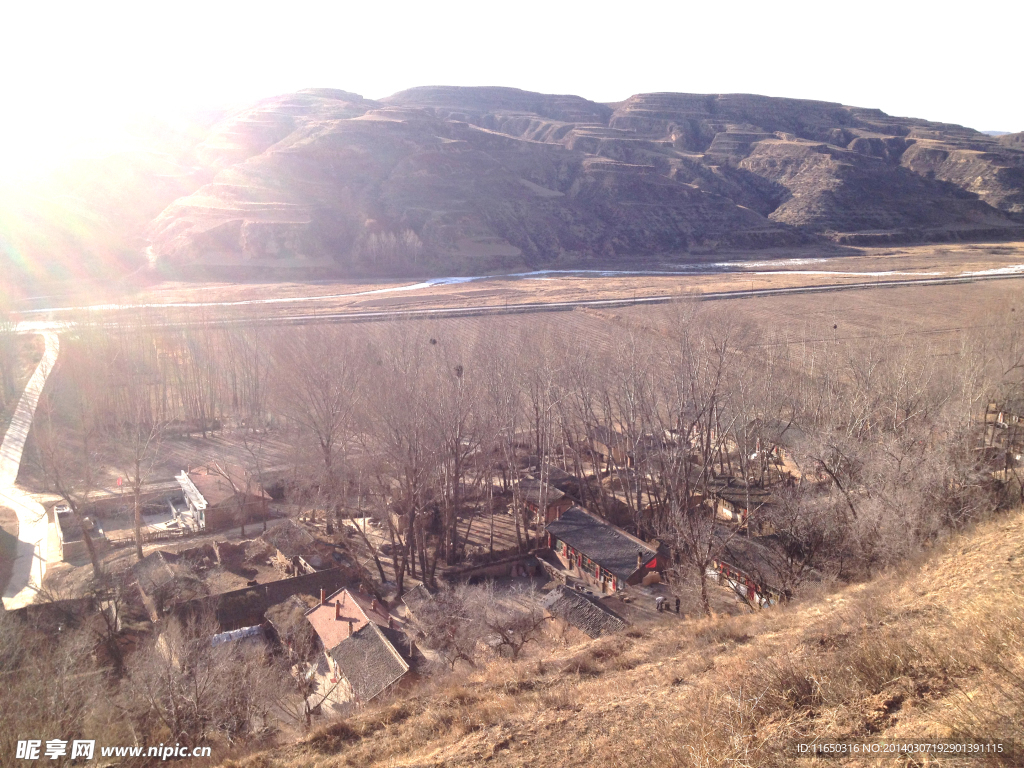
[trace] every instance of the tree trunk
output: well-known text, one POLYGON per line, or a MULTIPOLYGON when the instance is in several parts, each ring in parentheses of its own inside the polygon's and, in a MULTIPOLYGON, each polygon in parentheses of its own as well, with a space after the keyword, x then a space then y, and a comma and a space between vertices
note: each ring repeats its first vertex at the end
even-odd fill
POLYGON ((706 564, 701 564, 699 568, 700 600, 702 611, 705 617, 710 618, 712 614, 710 604, 707 581, 707 568, 706 564))
POLYGON ((86 545, 94 572, 94 576, 98 579, 102 577, 103 571, 98 556, 95 545, 89 532, 82 523, 81 517, 79 517, 79 523, 82 528, 83 539, 86 545))
POLYGON ((140 489, 137 482, 133 490, 134 500, 134 527, 137 559, 141 561, 144 557, 142 543, 142 512, 140 500, 140 489))

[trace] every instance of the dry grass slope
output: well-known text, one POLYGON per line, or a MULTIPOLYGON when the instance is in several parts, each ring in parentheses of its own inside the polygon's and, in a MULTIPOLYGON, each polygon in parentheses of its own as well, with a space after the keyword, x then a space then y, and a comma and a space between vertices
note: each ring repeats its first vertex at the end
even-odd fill
MULTIPOLYGON (((795 741, 879 738, 1019 738, 1024 710, 1024 610, 1020 602, 1024 580, 1024 513, 1015 513, 987 523, 953 540, 923 561, 869 583, 759 615, 688 622, 681 629, 635 630, 571 648, 561 655, 499 665, 443 683, 412 698, 382 702, 343 722, 325 725, 300 743, 226 764, 238 768, 377 766, 549 765, 780 766, 796 763, 795 741)), ((1016 764, 1011 757, 966 760, 972 766, 1016 764)), ((829 765, 872 765, 872 760, 829 760, 829 765)))

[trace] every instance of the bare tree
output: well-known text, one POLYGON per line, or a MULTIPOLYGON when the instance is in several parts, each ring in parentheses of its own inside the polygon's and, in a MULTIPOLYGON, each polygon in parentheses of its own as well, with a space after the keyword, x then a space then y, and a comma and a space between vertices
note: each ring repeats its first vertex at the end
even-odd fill
POLYGON ((289 421, 298 427, 300 438, 311 442, 319 456, 320 464, 316 484, 317 495, 331 507, 338 506, 343 485, 341 474, 343 468, 341 460, 351 441, 354 418, 359 401, 360 356, 345 328, 338 326, 315 325, 279 334, 274 345, 274 384, 276 405, 289 421))
POLYGON ((64 632, 47 631, 0 612, 0 680, 5 693, 0 698, 0 721, 5 725, 0 731, 0 748, 8 755, 15 755, 16 741, 37 734, 46 739, 73 740, 87 732, 91 734, 97 732, 99 703, 110 697, 101 672, 92 662, 93 640, 88 633, 68 627, 64 632))
POLYGON ((434 652, 446 667, 453 670, 460 661, 474 667, 478 657, 483 627, 481 612, 482 608, 478 596, 479 588, 463 585, 444 586, 430 599, 416 607, 416 624, 423 633, 423 644, 434 652))
POLYGON ((174 385, 181 403, 186 420, 190 426, 198 427, 204 438, 218 423, 220 396, 219 376, 220 366, 220 355, 215 343, 216 332, 204 316, 188 313, 184 327, 171 336, 169 346, 175 353, 166 358, 170 364, 174 385))
POLYGON ((525 646, 540 639, 547 621, 554 619, 541 608, 538 594, 534 585, 505 594, 498 595, 492 584, 479 589, 475 596, 476 610, 482 614, 484 627, 490 633, 488 639, 498 653, 506 653, 514 660, 518 659, 525 646))
MULTIPOLYGON (((231 487, 235 506, 234 516, 240 527, 240 534, 244 539, 246 535, 245 526, 251 515, 252 498, 257 498, 265 511, 265 492, 259 483, 256 471, 244 466, 228 466, 214 461, 209 467, 209 472, 222 478, 231 487)), ((266 512, 263 510, 264 530, 266 529, 266 512)))
POLYGON ((683 305, 676 329, 677 348, 670 359, 672 367, 666 379, 669 388, 664 397, 662 434, 670 435, 653 454, 652 468, 661 491, 661 502, 653 523, 661 541, 671 548, 675 562, 693 575, 699 584, 701 607, 706 616, 711 614, 707 580, 709 568, 724 544, 715 522, 714 465, 732 424, 722 424, 728 373, 727 366, 730 347, 729 325, 716 322, 719 318, 698 313, 691 307, 683 305))
MULTIPOLYGON (((481 410, 479 401, 478 368, 477 356, 462 346, 451 350, 447 344, 430 345, 434 356, 433 362, 435 402, 433 409, 434 426, 439 442, 437 467, 442 529, 441 553, 448 565, 454 565, 461 553, 458 524, 460 513, 467 511, 464 505, 464 495, 468 472, 473 459, 481 449, 481 410)), ((475 516, 470 513, 467 534, 475 516)))
POLYGON ((241 645, 228 642, 213 647, 210 639, 220 630, 212 616, 202 616, 184 622, 172 621, 151 646, 134 654, 129 663, 125 689, 126 703, 139 732, 154 735, 163 729, 176 741, 191 746, 204 741, 216 734, 231 742, 267 728, 267 717, 275 697, 275 675, 266 657, 266 651, 258 645, 241 645))
POLYGON ((292 692, 293 696, 281 696, 278 700, 278 707, 294 721, 309 728, 316 713, 333 695, 342 684, 340 677, 324 686, 322 677, 318 673, 325 661, 324 651, 320 641, 304 613, 305 606, 290 601, 268 610, 268 617, 276 628, 283 650, 275 660, 282 685, 292 692))
POLYGON ((159 388, 155 340, 146 330, 142 317, 120 314, 117 328, 109 334, 103 360, 109 390, 114 401, 111 411, 99 426, 106 444, 132 495, 136 556, 140 561, 143 557, 142 536, 143 514, 142 496, 144 487, 151 477, 164 432, 164 423, 159 420, 154 405, 154 393, 159 388))

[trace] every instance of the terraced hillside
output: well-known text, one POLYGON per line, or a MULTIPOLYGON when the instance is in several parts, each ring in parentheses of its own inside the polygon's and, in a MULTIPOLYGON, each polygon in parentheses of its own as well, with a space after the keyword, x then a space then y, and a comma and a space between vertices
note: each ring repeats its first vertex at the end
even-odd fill
POLYGON ((505 88, 424 87, 406 90, 376 103, 342 91, 313 90, 266 100, 219 123, 196 154, 221 170, 212 183, 170 205, 150 228, 156 252, 172 263, 334 266, 356 272, 462 271, 592 260, 615 263, 716 248, 778 246, 822 237, 843 244, 1003 238, 1024 226, 1024 151, 1008 137, 995 138, 967 128, 888 116, 879 111, 827 103, 744 95, 641 94, 613 107, 572 96, 551 96, 505 88))
POLYGON ((995 137, 964 127, 886 115, 881 111, 830 103, 750 95, 640 94, 612 106, 569 95, 548 95, 507 88, 421 87, 375 101, 342 90, 311 89, 269 98, 237 111, 186 127, 151 129, 146 139, 152 150, 91 163, 54 182, 63 194, 16 200, 0 218, 0 266, 43 265, 48 257, 65 259, 56 275, 98 274, 110 263, 123 270, 150 260, 175 274, 238 276, 389 276, 413 274, 469 274, 518 268, 693 260, 709 252, 813 244, 865 245, 1021 238, 1024 231, 1024 147, 1019 133, 995 137))

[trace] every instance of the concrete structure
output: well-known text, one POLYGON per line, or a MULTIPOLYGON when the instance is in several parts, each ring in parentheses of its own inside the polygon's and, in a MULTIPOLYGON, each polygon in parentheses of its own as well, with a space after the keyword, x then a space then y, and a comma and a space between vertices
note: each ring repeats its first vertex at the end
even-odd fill
POLYGON ((186 513, 175 513, 181 524, 193 530, 220 530, 263 519, 268 513, 267 506, 271 498, 263 489, 254 483, 240 467, 219 467, 199 468, 186 472, 181 472, 176 478, 184 496, 188 509, 186 513))
POLYGON ((11 575, 3 595, 3 604, 6 610, 13 610, 32 603, 41 587, 47 564, 53 557, 48 557, 49 519, 46 511, 39 502, 15 484, 20 468, 23 450, 33 419, 40 395, 59 353, 59 339, 55 333, 44 333, 45 348, 44 353, 19 402, 0 448, 0 504, 14 511, 19 521, 19 538, 11 575))
MULTIPOLYGON (((69 562, 88 558, 88 549, 85 543, 83 533, 80 525, 66 505, 57 504, 53 510, 53 525, 59 544, 58 550, 50 552, 50 562, 56 560, 59 551, 59 559, 69 562)), ((86 521, 93 526, 89 530, 94 546, 98 553, 103 554, 109 549, 110 543, 106 536, 101 523, 87 516, 86 521)))

